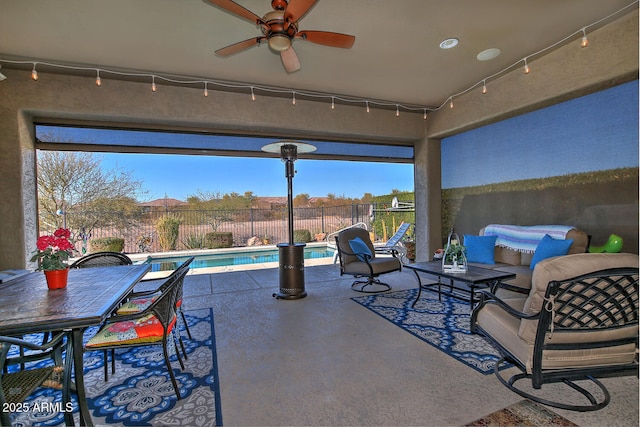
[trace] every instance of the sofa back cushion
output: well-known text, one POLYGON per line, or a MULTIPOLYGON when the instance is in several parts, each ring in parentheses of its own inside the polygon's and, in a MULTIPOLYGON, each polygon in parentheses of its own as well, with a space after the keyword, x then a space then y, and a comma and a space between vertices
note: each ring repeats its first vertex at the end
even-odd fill
POLYGON ((589 240, 587 233, 581 230, 575 228, 567 232, 566 239, 572 239, 573 241, 572 245, 570 246, 568 254, 576 254, 588 252, 587 251, 589 240))
MULTIPOLYGON (((496 263, 504 263, 512 265, 525 265, 529 266, 533 257, 533 253, 523 253, 507 248, 496 246, 494 253, 494 259, 496 263)), ((589 241, 588 235, 584 231, 574 228, 566 234, 566 239, 572 239, 573 241, 572 245, 570 246, 568 254, 586 253, 589 241)), ((479 235, 483 237, 485 228, 480 229, 479 235)))
MULTIPOLYGON (((536 264, 533 273, 530 293, 525 303, 523 311, 530 314, 539 312, 545 303, 544 298, 549 282, 556 280, 567 280, 588 273, 610 268, 631 267, 638 267, 639 259, 638 255, 626 253, 616 254, 599 254, 585 253, 583 254, 570 254, 565 256, 546 259, 536 264)), ((538 320, 522 320, 520 324, 519 335, 525 342, 533 343, 536 333, 538 320)))

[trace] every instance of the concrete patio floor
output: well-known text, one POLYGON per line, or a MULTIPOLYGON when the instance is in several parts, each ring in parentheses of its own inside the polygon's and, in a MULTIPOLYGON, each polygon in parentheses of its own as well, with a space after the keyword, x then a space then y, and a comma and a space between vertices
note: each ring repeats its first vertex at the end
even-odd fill
MULTIPOLYGON (((279 270, 275 268, 201 274, 195 269, 190 272, 185 283, 185 310, 213 307, 220 378, 223 422, 227 425, 382 425, 460 426, 522 399, 501 384, 493 375, 483 375, 457 361, 349 299, 360 294, 350 290, 351 276, 340 277, 337 264, 305 267, 306 298, 288 301, 278 300, 271 296, 279 290, 279 270)), ((604 409, 590 414, 553 409, 580 426, 638 426, 638 377, 630 376, 603 380, 611 392, 611 403, 604 409)), ((394 291, 418 287, 413 273, 407 269, 385 276, 394 291)), ((553 385, 546 392, 552 395, 563 392, 553 385)))

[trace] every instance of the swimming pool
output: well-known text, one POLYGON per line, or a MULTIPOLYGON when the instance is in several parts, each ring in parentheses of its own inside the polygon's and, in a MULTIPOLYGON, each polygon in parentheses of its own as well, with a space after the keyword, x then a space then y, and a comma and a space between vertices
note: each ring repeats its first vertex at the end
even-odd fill
MULTIPOLYGON (((279 252, 277 248, 275 249, 262 249, 222 252, 216 253, 194 254, 175 256, 166 256, 148 257, 145 263, 151 265, 151 272, 167 271, 175 269, 191 256, 196 256, 190 266, 193 270, 194 269, 243 265, 271 263, 276 263, 279 261, 278 256, 279 252)), ((312 259, 333 258, 334 251, 324 246, 316 247, 304 247, 304 259, 312 259)))

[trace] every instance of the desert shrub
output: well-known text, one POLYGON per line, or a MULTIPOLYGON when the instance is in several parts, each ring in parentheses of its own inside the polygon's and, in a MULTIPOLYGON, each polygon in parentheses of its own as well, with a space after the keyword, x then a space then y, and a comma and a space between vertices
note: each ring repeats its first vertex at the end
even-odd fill
POLYGON ((124 238, 114 237, 105 237, 92 239, 90 241, 91 252, 102 252, 106 251, 113 252, 122 252, 124 248, 124 238))
POLYGON ((233 243, 233 236, 232 232, 210 232, 205 235, 204 240, 204 246, 209 249, 223 248, 227 248, 232 247, 233 243))
POLYGON ((205 235, 203 234, 196 233, 188 236, 181 240, 186 249, 200 249, 205 248, 205 235))
POLYGON ((181 216, 170 213, 162 216, 156 222, 156 230, 158 238, 158 242, 163 251, 168 251, 175 250, 177 245, 180 224, 182 223, 181 216))
POLYGON ((312 240, 310 231, 306 229, 298 229, 294 230, 294 242, 306 243, 311 241, 312 240))

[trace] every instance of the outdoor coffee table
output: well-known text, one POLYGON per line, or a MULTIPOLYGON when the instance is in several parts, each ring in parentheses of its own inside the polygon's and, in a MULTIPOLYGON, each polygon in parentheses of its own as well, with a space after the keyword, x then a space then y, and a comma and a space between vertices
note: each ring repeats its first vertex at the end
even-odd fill
POLYGON ((469 302, 472 306, 476 301, 474 295, 475 289, 481 287, 490 287, 493 292, 497 285, 503 281, 515 278, 515 274, 477 267, 472 266, 468 266, 467 272, 463 273, 446 272, 442 269, 442 265, 441 261, 434 261, 430 262, 421 262, 405 265, 404 267, 414 271, 419 284, 419 292, 411 307, 415 306, 421 295, 422 287, 437 286, 439 299, 440 301, 442 294, 446 295, 469 302), (435 276, 439 279, 437 283, 423 285, 419 273, 423 273, 435 276), (441 279, 449 279, 449 285, 444 285, 441 279), (466 287, 455 286, 455 282, 463 283, 466 287), (443 285, 449 289, 442 289, 443 285), (464 298, 466 293, 469 298, 464 298))

